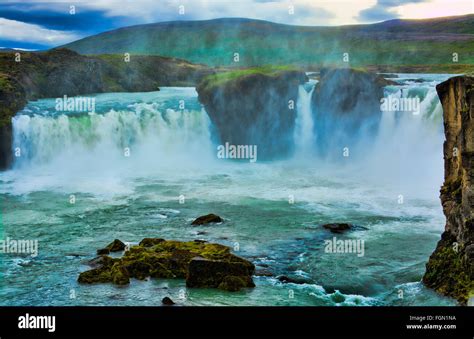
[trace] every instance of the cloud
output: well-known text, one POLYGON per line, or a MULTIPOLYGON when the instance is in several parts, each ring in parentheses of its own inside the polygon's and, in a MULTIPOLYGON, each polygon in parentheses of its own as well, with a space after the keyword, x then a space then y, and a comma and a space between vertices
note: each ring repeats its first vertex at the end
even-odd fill
POLYGON ((117 27, 127 25, 126 18, 117 17, 112 20, 109 18, 104 18, 104 13, 100 11, 96 11, 82 10, 78 11, 73 15, 70 14, 70 8, 68 4, 61 4, 61 6, 53 5, 47 8, 39 7, 38 5, 26 3, 16 4, 4 3, 0 5, 0 17, 7 19, 38 25, 48 29, 61 30, 89 31, 113 29, 117 27))
MULTIPOLYGON (((255 18, 283 23, 290 23, 303 25, 320 24, 328 24, 336 17, 331 9, 326 8, 327 2, 318 3, 313 0, 242 0, 238 1, 216 0, 139 0, 129 1, 107 0, 78 0, 70 3, 75 6, 78 14, 84 13, 92 16, 93 12, 98 13, 105 19, 113 19, 122 18, 123 23, 128 24, 151 23, 155 22, 179 20, 203 20, 227 17, 238 17, 255 18), (288 12, 291 4, 295 6, 295 14, 291 16, 288 12), (178 11, 181 4, 185 7, 185 15, 180 15, 178 11)), ((56 14, 67 15, 70 4, 60 0, 50 0, 46 3, 41 0, 24 0, 21 4, 10 2, 3 3, 0 7, 8 5, 9 11, 26 10, 32 13, 24 17, 33 17, 35 12, 39 13, 47 10, 56 14)), ((59 21, 49 24, 59 24, 59 21)))
POLYGON ((388 20, 398 18, 400 17, 400 14, 393 9, 399 7, 409 4, 426 2, 430 0, 377 0, 377 2, 374 6, 364 10, 360 11, 357 20, 364 22, 372 22, 388 20))
POLYGON ((25 42, 49 45, 58 45, 79 39, 81 36, 73 32, 48 29, 42 27, 38 25, 26 23, 19 21, 0 18, 0 35, 3 40, 7 40, 21 42, 25 42))

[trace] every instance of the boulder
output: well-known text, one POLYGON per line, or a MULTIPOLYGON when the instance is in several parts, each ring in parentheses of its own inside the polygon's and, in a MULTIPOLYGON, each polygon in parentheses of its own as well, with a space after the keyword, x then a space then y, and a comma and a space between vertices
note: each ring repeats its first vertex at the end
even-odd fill
POLYGON ((168 306, 174 305, 175 304, 173 300, 172 299, 168 297, 164 297, 162 300, 162 304, 168 306))
POLYGON ((208 215, 201 216, 195 219, 191 224, 194 225, 205 225, 211 223, 218 223, 223 222, 223 219, 217 215, 213 214, 206 214, 208 215))
POLYGON ((108 255, 110 252, 111 251, 107 248, 101 248, 103 249, 98 249, 97 251, 97 255, 108 255))
POLYGON ((251 278, 254 270, 254 265, 244 261, 238 261, 234 262, 230 261, 211 260, 200 257, 197 257, 192 259, 189 265, 188 272, 186 279, 186 287, 195 287, 218 288, 230 291, 237 291, 244 287, 253 287, 255 286, 251 278))
POLYGON ((106 250, 107 249, 111 252, 116 252, 125 250, 126 246, 125 243, 124 243, 118 239, 115 239, 113 242, 106 246, 106 250))
POLYGON ((353 228, 353 225, 348 223, 333 223, 329 224, 326 224, 322 225, 322 227, 332 232, 333 233, 342 233, 353 228))
POLYGON ((117 285, 124 285, 129 284, 129 277, 128 273, 120 264, 120 260, 111 258, 105 255, 98 267, 80 274, 78 280, 79 283, 89 284, 98 283, 107 283, 111 282, 117 285))
POLYGON ((222 146, 228 142, 231 145, 256 145, 258 152, 258 159, 274 159, 291 155, 294 144, 294 132, 299 86, 308 81, 306 74, 302 70, 292 69, 283 69, 268 67, 232 70, 209 76, 203 79, 196 88, 199 95, 198 99, 204 106, 215 128, 216 138, 222 146))
POLYGON ((303 284, 307 284, 312 282, 310 280, 300 277, 290 277, 283 275, 277 277, 278 280, 283 283, 303 284))
POLYGON ((143 280, 149 277, 154 278, 173 278, 186 279, 187 287, 205 287, 218 288, 229 291, 236 291, 243 287, 254 287, 252 277, 255 267, 252 263, 231 253, 229 247, 198 240, 186 242, 167 240, 156 238, 144 238, 138 246, 133 246, 120 258, 114 258, 104 255, 89 262, 94 268, 79 275, 78 281, 85 284, 100 283, 113 283, 119 285, 125 285, 129 283, 130 278, 143 280))

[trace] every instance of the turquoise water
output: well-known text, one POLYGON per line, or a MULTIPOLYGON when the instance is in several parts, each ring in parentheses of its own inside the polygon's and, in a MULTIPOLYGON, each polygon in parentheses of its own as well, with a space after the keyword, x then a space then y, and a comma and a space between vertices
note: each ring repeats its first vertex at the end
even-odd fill
POLYGON ((154 93, 101 94, 96 96, 96 114, 78 113, 56 114, 53 99, 32 102, 16 117, 14 122, 15 144, 23 151, 13 170, 0 174, 3 227, 3 236, 13 239, 38 239, 39 255, 0 254, 0 305, 160 305, 163 297, 168 296, 182 305, 455 305, 455 301, 440 296, 420 284, 426 261, 437 243, 445 222, 438 196, 443 174, 442 147, 443 138, 439 102, 429 96, 439 78, 420 84, 401 84, 428 88, 423 94, 426 109, 423 115, 399 121, 395 126, 390 118, 383 119, 381 133, 362 161, 349 159, 331 163, 300 153, 284 161, 255 163, 217 159, 212 125, 197 100, 197 94, 193 88, 166 88, 154 93), (209 289, 186 289, 184 280, 165 280, 133 281, 127 288, 108 285, 80 286, 76 281, 79 273, 89 268, 85 263, 94 257, 95 251, 116 238, 136 244, 145 236, 181 240, 202 239, 227 245, 237 254, 254 262, 258 273, 265 269, 274 275, 253 277, 257 287, 233 293, 209 289), (348 233, 336 235, 338 239, 364 239, 364 256, 348 253, 326 253, 324 241, 336 236, 321 228, 321 223, 350 222, 362 227, 348 233), (189 224, 195 217, 212 212, 226 219, 222 224, 194 227, 189 224), (306 284, 282 284, 275 277, 282 274, 306 279, 306 284), (185 109, 179 108, 180 100, 185 100, 185 109))

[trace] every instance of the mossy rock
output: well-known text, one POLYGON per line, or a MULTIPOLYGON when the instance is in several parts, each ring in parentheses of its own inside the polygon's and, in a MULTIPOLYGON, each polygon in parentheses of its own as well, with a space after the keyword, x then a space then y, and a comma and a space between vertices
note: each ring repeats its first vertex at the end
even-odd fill
POLYGON ((129 275, 127 271, 120 265, 120 259, 114 259, 107 256, 104 256, 102 261, 100 262, 100 266, 91 270, 83 272, 79 275, 78 282, 87 284, 100 283, 109 283, 111 282, 118 285, 124 285, 129 284, 129 275))
POLYGON ((229 247, 197 240, 185 242, 166 240, 159 238, 144 238, 138 246, 133 246, 120 258, 114 258, 104 255, 92 261, 93 269, 80 273, 78 281, 85 284, 102 283, 113 283, 119 285, 127 285, 131 278, 143 280, 149 277, 154 278, 171 278, 186 279, 187 287, 205 287, 218 288, 230 291, 236 291, 243 287, 255 287, 251 277, 256 267, 250 262, 231 253, 229 247))
POLYGON ((104 248, 100 249, 97 250, 97 254, 100 255, 105 255, 110 253, 111 252, 117 252, 125 250, 126 246, 125 243, 124 243, 118 239, 115 239, 115 240, 104 248))
POLYGON ((458 203, 461 203, 462 199, 462 180, 460 177, 456 179, 446 180, 444 184, 441 189, 441 194, 444 199, 448 200, 452 200, 458 203))
POLYGON ((235 262, 211 260, 200 257, 197 257, 192 259, 189 265, 188 274, 186 278, 186 287, 195 287, 218 288, 232 291, 240 290, 241 287, 255 287, 250 277, 253 272, 253 265, 251 266, 243 262, 235 262))
POLYGON ((139 244, 139 246, 148 247, 150 247, 157 244, 162 242, 166 240, 165 239, 159 238, 144 238, 139 244))
POLYGON ((454 246, 455 241, 455 237, 444 231, 441 239, 438 244, 436 249, 430 258, 426 266, 426 272, 423 278, 423 283, 427 286, 434 289, 439 293, 457 299, 462 305, 466 304, 470 294, 474 289, 474 281, 471 272, 470 264, 466 260, 464 254, 464 248, 454 246))

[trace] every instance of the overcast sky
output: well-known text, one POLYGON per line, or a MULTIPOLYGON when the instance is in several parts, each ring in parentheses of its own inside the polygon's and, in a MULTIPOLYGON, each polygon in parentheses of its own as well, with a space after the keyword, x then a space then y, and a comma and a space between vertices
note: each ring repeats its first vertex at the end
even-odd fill
POLYGON ((0 0, 0 47, 9 47, 29 49, 43 49, 56 46, 105 31, 125 26, 173 20, 200 20, 227 17, 243 17, 267 20, 275 22, 296 25, 310 25, 314 26, 371 23, 398 18, 426 18, 474 13, 474 0, 292 0, 140 0, 93 0, 65 1, 52 0, 48 1, 27 0, 20 1, 0 0), (184 14, 180 14, 180 6, 184 6, 184 14), (74 6, 75 13, 71 15, 71 5, 74 6), (290 8, 294 8, 294 14, 290 14, 290 8))

